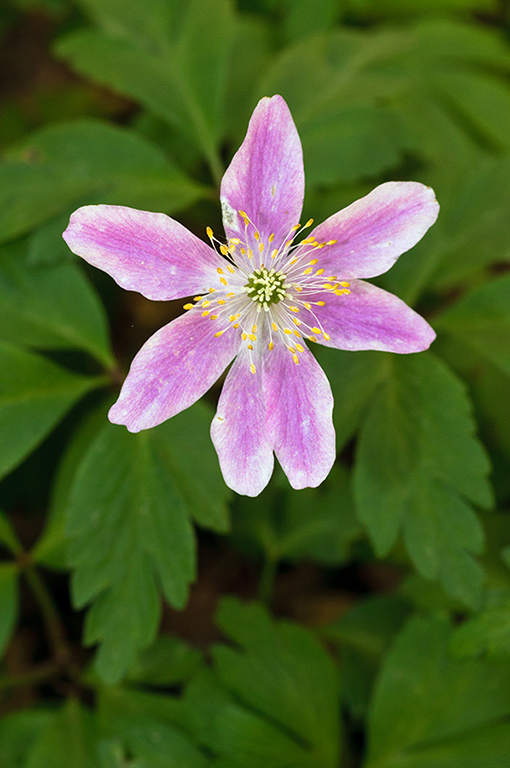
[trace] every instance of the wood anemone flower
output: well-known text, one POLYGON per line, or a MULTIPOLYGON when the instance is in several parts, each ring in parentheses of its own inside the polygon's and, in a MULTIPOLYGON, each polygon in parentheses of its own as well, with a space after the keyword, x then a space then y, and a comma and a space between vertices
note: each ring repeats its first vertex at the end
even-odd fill
POLYGON ((226 483, 238 493, 257 496, 270 480, 276 455, 293 488, 315 487, 325 479, 335 459, 335 437, 332 419, 333 397, 326 376, 306 346, 307 340, 343 350, 382 350, 406 354, 426 350, 436 335, 426 321, 397 297, 361 279, 385 273, 402 253, 414 246, 436 220, 439 207, 430 188, 415 182, 387 182, 317 226, 299 224, 304 195, 304 172, 301 142, 287 105, 281 96, 261 99, 252 115, 245 139, 222 179, 221 200, 226 239, 222 244, 207 227, 209 246, 169 216, 112 205, 85 206, 73 213, 63 237, 73 252, 111 275, 121 287, 157 301, 193 296, 184 314, 156 332, 136 355, 119 397, 109 413, 110 420, 135 432, 156 426, 193 404, 209 389, 233 359, 210 431, 226 483), (295 242, 304 229, 307 236, 295 242))

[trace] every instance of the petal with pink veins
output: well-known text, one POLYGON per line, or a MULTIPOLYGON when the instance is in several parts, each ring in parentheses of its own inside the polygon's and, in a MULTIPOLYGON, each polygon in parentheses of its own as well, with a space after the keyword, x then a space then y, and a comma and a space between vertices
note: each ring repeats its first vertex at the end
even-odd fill
POLYGON ((219 458, 222 473, 227 485, 238 493, 250 496, 256 496, 265 488, 272 474, 274 463, 273 451, 265 425, 265 408, 262 390, 262 368, 258 366, 255 375, 250 370, 250 361, 247 351, 243 350, 236 359, 226 378, 211 427, 211 436, 219 458))
MULTIPOLYGON (((422 317, 396 296, 365 281, 355 280, 350 283, 350 294, 337 296, 331 291, 325 291, 308 298, 308 302, 325 301, 324 307, 312 305, 312 311, 300 310, 299 317, 303 324, 318 327, 323 333, 311 332, 319 342, 327 346, 350 351, 369 350, 388 351, 398 353, 413 353, 423 351, 429 347, 436 335, 433 329, 422 317), (324 331, 329 336, 329 340, 324 338, 324 331)), ((302 324, 300 328, 304 335, 310 332, 302 324)))
POLYGON ((439 207, 432 189, 418 182, 388 182, 378 186, 370 193, 330 217, 310 233, 319 243, 336 242, 319 249, 312 249, 319 261, 318 267, 324 269, 327 275, 335 275, 341 278, 366 278, 383 274, 393 265, 400 255, 414 246, 423 236, 437 218, 439 207))
POLYGON ((266 425, 278 459, 293 488, 316 487, 326 478, 335 460, 335 434, 332 420, 333 398, 329 383, 323 371, 307 348, 299 357, 299 364, 295 363, 291 354, 283 344, 275 344, 274 349, 266 355, 264 369, 263 386, 266 405, 266 425))
POLYGON ((301 142, 288 107, 281 96, 265 97, 259 102, 251 118, 245 140, 233 158, 223 178, 221 186, 221 200, 225 230, 228 237, 237 237, 245 241, 245 225, 238 213, 240 209, 245 212, 258 230, 263 240, 267 245, 269 234, 275 235, 272 247, 278 248, 288 237, 292 227, 299 222, 304 198, 304 172, 301 142))
POLYGON ((191 310, 160 329, 145 343, 134 359, 117 401, 109 411, 109 420, 117 424, 123 424, 133 433, 156 426, 192 405, 212 386, 239 350, 240 337, 230 329, 217 338, 214 334, 220 330, 217 324, 208 317, 204 318, 198 310, 191 310))
POLYGON ((194 235, 182 225, 165 214, 142 211, 122 206, 106 205, 91 205, 80 208, 71 215, 70 222, 63 236, 70 249, 91 264, 108 273, 124 289, 138 292, 150 299, 162 301, 184 297, 203 292, 217 279, 216 269, 225 263, 213 249, 194 235))

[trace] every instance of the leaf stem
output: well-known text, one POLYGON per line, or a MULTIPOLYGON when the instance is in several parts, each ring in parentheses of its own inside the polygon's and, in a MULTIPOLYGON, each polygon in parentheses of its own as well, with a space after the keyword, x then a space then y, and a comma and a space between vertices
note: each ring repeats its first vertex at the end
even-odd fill
POLYGON ((269 607, 272 599, 278 563, 277 559, 270 557, 266 557, 261 571, 258 590, 258 599, 269 607))
POLYGON ((60 666, 64 666, 69 669, 71 655, 64 628, 57 608, 52 596, 39 572, 32 564, 28 563, 24 568, 25 577, 38 604, 45 622, 49 642, 53 651, 56 663, 60 666))

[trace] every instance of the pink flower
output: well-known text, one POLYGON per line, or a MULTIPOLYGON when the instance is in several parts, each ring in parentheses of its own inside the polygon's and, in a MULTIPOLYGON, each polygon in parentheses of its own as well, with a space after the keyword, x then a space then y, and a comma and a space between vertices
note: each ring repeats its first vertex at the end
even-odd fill
POLYGON ((333 398, 327 378, 306 345, 306 340, 345 350, 383 350, 407 354, 427 349, 436 335, 427 322, 397 297, 362 280, 386 272, 401 254, 416 244, 437 218, 438 208, 432 189, 415 182, 387 182, 310 231, 311 221, 299 226, 304 194, 304 171, 300 139, 285 101, 279 96, 261 99, 251 118, 246 137, 222 179, 221 200, 227 243, 221 245, 207 228, 212 248, 167 215, 108 205, 85 206, 74 212, 63 236, 72 251, 110 274, 120 286, 159 301, 195 295, 185 307, 188 311, 155 333, 136 355, 117 401, 109 412, 110 420, 135 432, 158 425, 196 402, 234 359, 225 381, 210 432, 226 483, 239 493, 255 497, 267 485, 272 473, 275 453, 293 488, 315 487, 325 479, 335 459, 335 437, 332 419, 333 398), (306 228, 308 234, 296 245, 292 240, 306 228))

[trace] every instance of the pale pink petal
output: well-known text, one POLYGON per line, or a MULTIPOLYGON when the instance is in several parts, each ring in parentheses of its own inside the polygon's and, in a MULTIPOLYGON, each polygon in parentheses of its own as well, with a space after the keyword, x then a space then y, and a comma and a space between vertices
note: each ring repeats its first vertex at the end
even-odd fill
POLYGON ((377 187, 367 195, 330 217, 311 232, 320 244, 334 240, 338 242, 313 251, 314 257, 319 259, 318 268, 323 268, 327 275, 333 274, 341 278, 372 277, 387 272, 400 255, 414 246, 436 220, 439 208, 432 189, 418 182, 387 182, 377 187))
POLYGON ((299 364, 294 363, 291 353, 281 344, 275 344, 274 349, 266 355, 265 361, 263 385, 266 404, 266 425, 277 457, 293 488, 316 487, 326 478, 335 460, 335 434, 332 420, 333 398, 328 380, 313 356, 307 349, 299 357, 299 364))
MULTIPOLYGON (((300 310, 299 317, 301 321, 309 326, 315 326, 330 336, 329 340, 324 339, 324 334, 313 333, 318 341, 327 346, 353 351, 366 350, 377 350, 404 353, 420 352, 428 348, 436 336, 435 332, 425 320, 395 295, 364 281, 353 280, 350 284, 350 294, 337 296, 332 291, 325 291, 308 298, 309 302, 322 300, 326 302, 324 307, 313 306, 312 311, 300 310)), ((308 333, 302 325, 300 329, 304 334, 308 333)))
POLYGON ((72 214, 69 225, 62 236, 72 251, 94 266, 108 273, 122 288, 138 292, 150 299, 163 301, 187 296, 205 291, 217 277, 216 268, 225 264, 214 250, 179 223, 162 213, 147 212, 121 206, 105 205, 93 205, 80 208, 72 214))
POLYGON ((126 425, 129 431, 136 432, 158 425, 193 404, 212 386, 238 351, 240 342, 239 335, 230 329, 218 338, 214 334, 221 328, 208 317, 204 318, 198 310, 191 310, 157 331, 144 345, 134 359, 117 401, 110 410, 109 417, 113 423, 126 425))
POLYGON ((237 211, 243 210, 258 229, 265 244, 270 234, 275 234, 273 247, 278 247, 287 239, 292 227, 299 222, 304 196, 304 173, 301 143, 294 123, 287 105, 281 96, 265 97, 259 102, 251 118, 245 140, 228 167, 221 184, 221 197, 224 225, 227 236, 245 239, 245 225, 237 211))
POLYGON ((274 460, 273 451, 265 425, 265 408, 262 390, 262 367, 258 365, 254 375, 250 369, 251 361, 245 348, 236 359, 225 381, 211 429, 211 436, 218 455, 223 476, 227 485, 238 493, 250 496, 257 496, 269 482, 273 470, 274 460))

